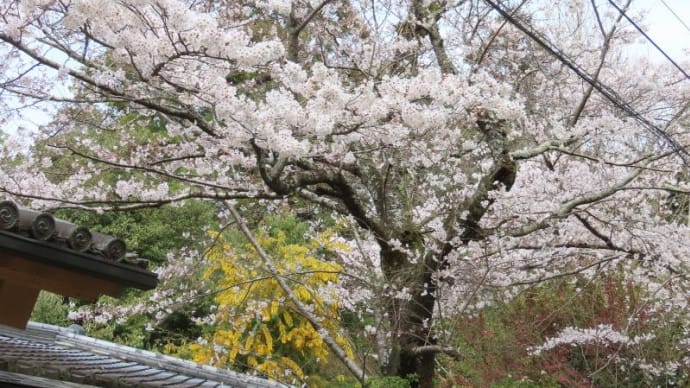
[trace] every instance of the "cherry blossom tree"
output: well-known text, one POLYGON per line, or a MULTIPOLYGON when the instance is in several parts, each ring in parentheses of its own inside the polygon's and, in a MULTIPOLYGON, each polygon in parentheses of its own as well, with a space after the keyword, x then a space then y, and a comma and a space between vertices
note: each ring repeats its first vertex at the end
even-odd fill
MULTIPOLYGON (((627 112, 610 103, 554 56, 497 15, 484 1, 364 0, 243 0, 239 1, 123 0, 110 2, 37 0, 6 1, 1 2, 0 42, 5 57, 1 82, 7 119, 21 107, 60 108, 51 123, 38 130, 34 137, 48 145, 44 153, 32 153, 0 173, 0 188, 7 196, 29 198, 36 207, 139 208, 197 198, 221 201, 298 199, 351 222, 351 250, 341 256, 342 264, 359 283, 341 296, 347 306, 377 317, 378 360, 384 375, 416 376, 419 386, 431 386, 437 354, 458 355, 446 345, 453 331, 446 318, 471 314, 487 302, 486 293, 575 273, 588 273, 624 267, 633 280, 664 293, 673 308, 684 307, 688 226, 675 222, 667 203, 669 193, 684 197, 689 189, 682 157, 627 112), (87 128, 118 132, 118 144, 101 144, 85 135, 87 128), (62 155, 78 156, 69 177, 57 176, 53 163, 62 155), (144 141, 136 137, 144 121, 159 128, 158 135, 144 141), (106 184, 96 178, 105 171, 120 173, 118 182, 106 184)), ((504 1, 513 16, 535 28, 596 81, 615 89, 629 105, 682 147, 690 140, 686 131, 689 85, 673 68, 630 56, 626 47, 638 38, 615 10, 598 1, 530 2, 504 1)), ((4 143, 3 157, 11 158, 24 149, 20 140, 10 136, 4 143)), ((350 360, 348 368, 362 380, 364 372, 350 360)))

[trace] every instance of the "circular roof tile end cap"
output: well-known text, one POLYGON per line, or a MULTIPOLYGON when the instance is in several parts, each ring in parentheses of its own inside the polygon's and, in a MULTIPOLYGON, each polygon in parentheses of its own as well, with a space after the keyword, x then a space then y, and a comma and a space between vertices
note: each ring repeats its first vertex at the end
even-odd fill
POLYGON ((126 245, 124 241, 116 238, 111 238, 103 248, 102 251, 105 257, 111 260, 115 261, 119 261, 123 259, 126 255, 126 245))
POLYGON ((84 252, 88 250, 91 246, 92 241, 92 237, 91 233, 87 227, 79 226, 72 230, 67 240, 70 248, 80 252, 84 252))
POLYGON ((34 219, 31 225, 31 229, 33 237, 38 240, 46 241, 53 237, 56 231, 56 225, 55 220, 53 216, 47 213, 41 213, 34 219))
POLYGON ((0 202, 0 229, 5 230, 9 230, 14 229, 17 227, 19 220, 19 210, 17 206, 14 202, 5 200, 0 202))

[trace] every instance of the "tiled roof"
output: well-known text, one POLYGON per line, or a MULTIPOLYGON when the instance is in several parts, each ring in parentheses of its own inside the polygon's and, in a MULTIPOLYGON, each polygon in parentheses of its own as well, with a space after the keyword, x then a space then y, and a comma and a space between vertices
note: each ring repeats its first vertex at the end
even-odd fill
POLYGON ((146 269, 148 262, 127 253, 125 242, 116 237, 92 231, 85 227, 76 225, 48 214, 20 206, 11 201, 0 200, 0 256, 12 255, 28 259, 31 261, 113 281, 123 286, 141 289, 153 289, 157 284, 157 275, 146 269))
POLYGON ((20 328, 25 327, 40 290, 94 302, 101 294, 119 298, 127 287, 147 290, 155 288, 158 282, 157 274, 146 269, 145 260, 128 259, 125 243, 117 238, 96 232, 54 217, 50 214, 22 207, 11 201, 0 201, 0 323, 20 328))
POLYGON ((95 386, 67 382, 51 379, 23 374, 3 371, 0 370, 0 387, 22 387, 45 388, 92 388, 95 386))
POLYGON ((119 238, 90 230, 86 228, 55 217, 48 213, 38 211, 21 206, 11 201, 5 200, 0 200, 0 230, 12 232, 39 241, 44 241, 77 252, 86 252, 108 260, 146 267, 146 260, 133 260, 128 257, 125 242, 119 238))
POLYGON ((30 321, 26 330, 20 330, 0 325, 0 370, 77 383, 109 387, 227 387, 242 388, 247 387, 266 388, 289 387, 284 384, 230 371, 202 365, 168 356, 116 344, 78 334, 74 330, 30 321))

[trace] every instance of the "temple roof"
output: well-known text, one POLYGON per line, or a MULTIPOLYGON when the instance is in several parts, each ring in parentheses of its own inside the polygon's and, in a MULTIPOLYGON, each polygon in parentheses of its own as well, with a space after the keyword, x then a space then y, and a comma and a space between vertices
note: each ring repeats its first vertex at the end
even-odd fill
MULTIPOLYGON (((266 388, 289 387, 281 383, 231 371, 202 365, 172 357, 96 339, 79 334, 79 329, 61 327, 33 322, 29 322, 26 330, 19 330, 8 326, 0 325, 0 370, 20 375, 33 376, 43 379, 49 379, 45 386, 49 387, 51 379, 69 383, 113 387, 135 386, 140 387, 229 387, 242 388, 247 387, 266 388)), ((43 386, 39 384, 26 386, 43 386)))
POLYGON ((158 282, 157 274, 146 269, 146 260, 128 257, 125 243, 118 238, 93 231, 54 217, 49 214, 22 207, 10 201, 0 201, 0 323, 22 328, 27 322, 39 292, 43 290, 87 301, 95 301, 101 294, 118 298, 127 287, 146 290, 155 288, 158 282))

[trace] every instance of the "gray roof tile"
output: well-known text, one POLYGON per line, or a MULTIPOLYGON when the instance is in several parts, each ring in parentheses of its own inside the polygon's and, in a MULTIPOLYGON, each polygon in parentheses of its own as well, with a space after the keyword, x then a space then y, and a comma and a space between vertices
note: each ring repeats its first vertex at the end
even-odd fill
POLYGON ((70 330, 54 326, 30 322, 26 331, 15 329, 0 325, 0 368, 10 371, 83 383, 111 386, 166 387, 244 387, 269 388, 288 387, 284 384, 230 371, 202 365, 168 356, 116 344, 76 334, 70 330))

